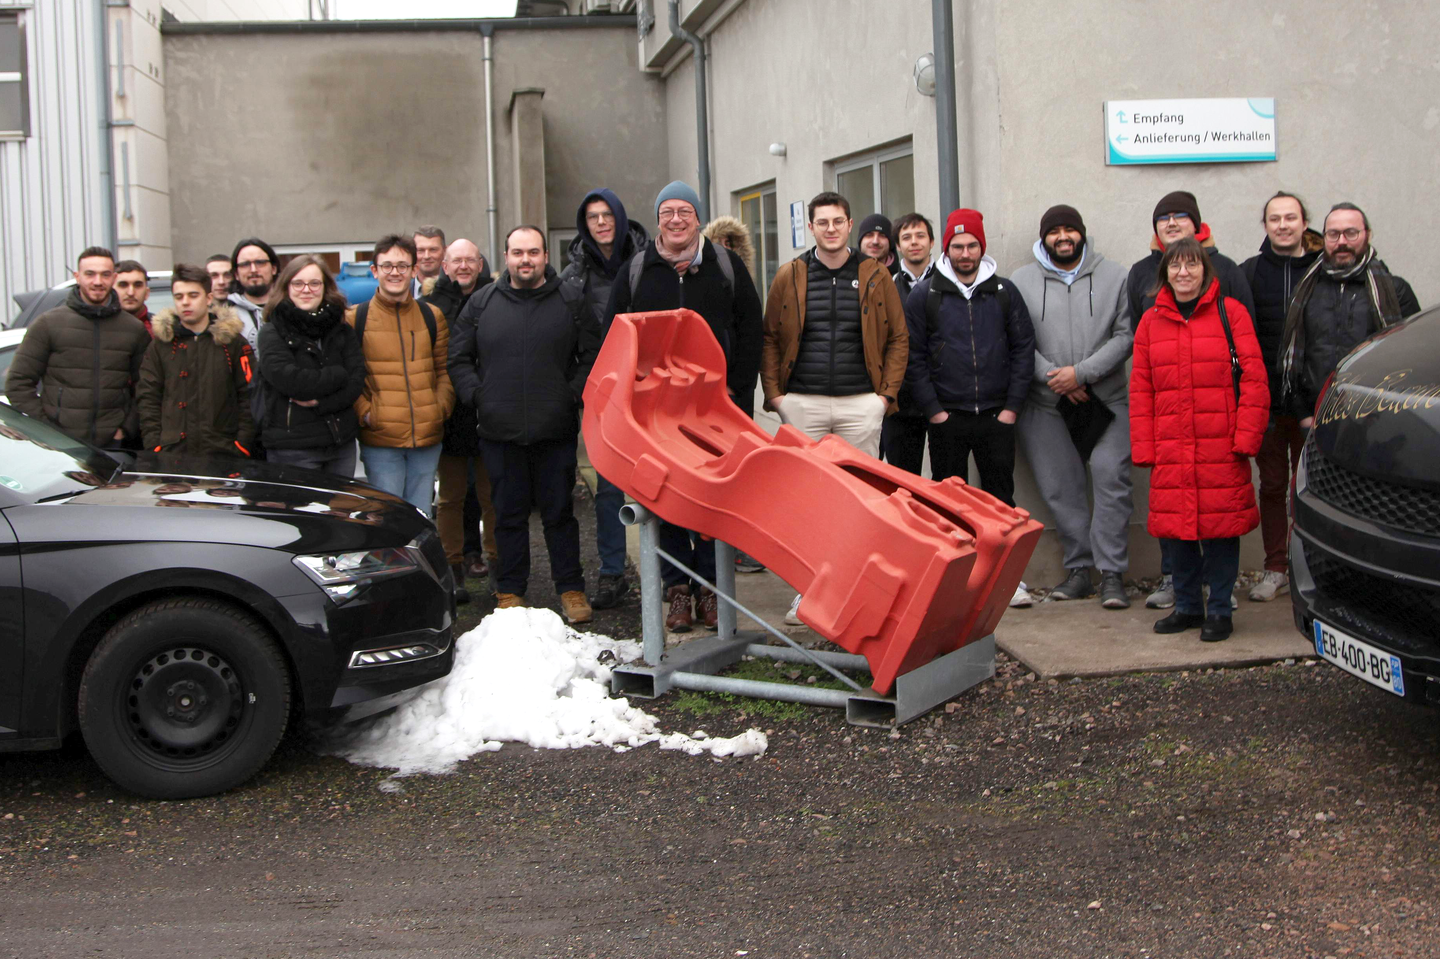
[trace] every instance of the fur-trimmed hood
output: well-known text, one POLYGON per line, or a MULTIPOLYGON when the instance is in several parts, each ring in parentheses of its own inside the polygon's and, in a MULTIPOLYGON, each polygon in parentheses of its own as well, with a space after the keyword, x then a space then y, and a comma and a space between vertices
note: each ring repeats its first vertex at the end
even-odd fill
POLYGON ((752 274, 755 270, 754 255, 754 248, 749 231, 742 221, 732 216, 725 215, 714 218, 704 229, 704 233, 712 242, 729 248, 738 255, 752 274))
MULTIPOLYGON (((219 345, 226 345, 243 336, 245 323, 234 308, 224 303, 212 303, 210 314, 211 323, 207 330, 219 345)), ((171 342, 175 333, 175 327, 181 322, 175 309, 171 306, 153 317, 151 329, 154 339, 163 342, 171 342)))

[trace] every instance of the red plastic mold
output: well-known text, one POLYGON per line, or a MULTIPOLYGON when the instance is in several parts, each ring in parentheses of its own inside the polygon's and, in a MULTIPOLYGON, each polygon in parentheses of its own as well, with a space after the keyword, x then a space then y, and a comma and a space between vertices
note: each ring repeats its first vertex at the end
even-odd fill
POLYGON ((740 410, 727 396, 724 354, 704 319, 690 310, 617 315, 584 390, 583 430, 588 454, 596 470, 662 519, 729 543, 750 554, 803 594, 799 618, 827 640, 868 659, 876 692, 889 695, 896 677, 994 631, 1021 577, 1043 527, 1025 511, 1012 508, 957 478, 933 482, 876 460, 832 435, 815 442, 789 425, 771 437, 740 410))

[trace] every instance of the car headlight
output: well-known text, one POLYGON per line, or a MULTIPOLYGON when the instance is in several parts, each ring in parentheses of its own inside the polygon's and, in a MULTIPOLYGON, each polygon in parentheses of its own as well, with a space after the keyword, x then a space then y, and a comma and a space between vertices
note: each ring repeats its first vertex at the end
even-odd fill
POLYGON ((412 544, 403 548, 390 547, 343 553, 295 556, 292 562, 339 604, 353 597, 359 589, 377 580, 413 572, 420 568, 420 553, 412 544))

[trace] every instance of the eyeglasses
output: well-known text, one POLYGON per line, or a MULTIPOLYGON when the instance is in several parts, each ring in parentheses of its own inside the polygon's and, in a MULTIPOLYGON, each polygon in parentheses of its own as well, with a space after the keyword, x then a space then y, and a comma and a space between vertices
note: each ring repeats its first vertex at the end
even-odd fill
POLYGON ((266 259, 251 259, 253 260, 241 261, 236 264, 236 269, 258 269, 264 266, 272 265, 270 260, 266 259))
POLYGON ((289 289, 296 291, 321 291, 324 287, 324 280, 320 280, 308 281, 295 279, 289 282, 289 289))
POLYGON ((1164 224, 1170 222, 1189 221, 1191 218, 1188 213, 1178 212, 1165 214, 1156 217, 1155 222, 1158 224, 1164 224))
POLYGON ((1359 238, 1363 231, 1357 228, 1351 228, 1343 230, 1326 230, 1323 237, 1328 241, 1337 241, 1343 237, 1345 240, 1353 242, 1359 238))
POLYGON ((612 222, 616 220, 615 214, 607 212, 586 213, 586 218, 587 222, 612 222))
POLYGON ((1167 269, 1168 273, 1197 272, 1203 274, 1204 269, 1203 265, 1197 262, 1188 260, 1173 260, 1168 264, 1167 269))
POLYGON ((677 210, 661 210, 658 215, 659 222, 666 222, 676 219, 683 221, 690 221, 696 219, 695 213, 688 208, 684 208, 677 210))
POLYGON ((386 274, 402 274, 411 270, 414 266, 409 263, 376 263, 375 267, 377 271, 386 274))
POLYGON ((452 265, 461 266, 478 266, 481 261, 475 257, 455 257, 449 261, 452 265))

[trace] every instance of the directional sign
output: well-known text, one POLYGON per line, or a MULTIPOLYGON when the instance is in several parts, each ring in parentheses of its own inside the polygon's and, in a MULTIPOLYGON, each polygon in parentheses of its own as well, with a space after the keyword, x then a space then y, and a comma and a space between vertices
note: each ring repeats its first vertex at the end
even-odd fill
POLYGON ((1162 164, 1275 161, 1276 157, 1276 124, 1273 98, 1198 98, 1190 99, 1107 101, 1104 106, 1108 165, 1162 164))

